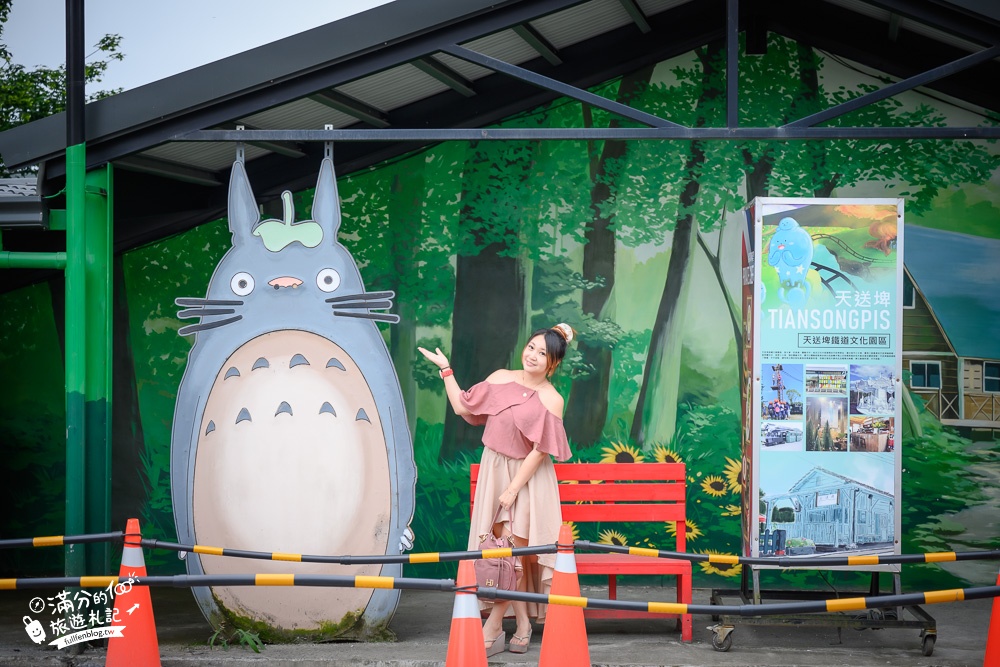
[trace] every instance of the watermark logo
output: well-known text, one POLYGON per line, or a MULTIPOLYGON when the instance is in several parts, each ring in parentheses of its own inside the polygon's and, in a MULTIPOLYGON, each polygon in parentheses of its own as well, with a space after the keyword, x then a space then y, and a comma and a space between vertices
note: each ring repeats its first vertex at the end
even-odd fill
MULTIPOLYGON (((130 576, 116 585, 109 584, 107 588, 94 592, 84 589, 71 592, 64 590, 50 597, 37 596, 31 599, 28 606, 33 615, 25 615, 22 619, 28 636, 35 644, 43 644, 49 636, 53 638, 47 643, 60 649, 82 642, 121 636, 125 626, 119 616, 119 607, 115 603, 115 597, 129 594, 136 579, 130 576), (52 618, 46 620, 37 618, 47 611, 52 618)), ((129 616, 140 607, 136 602, 124 611, 129 616)))

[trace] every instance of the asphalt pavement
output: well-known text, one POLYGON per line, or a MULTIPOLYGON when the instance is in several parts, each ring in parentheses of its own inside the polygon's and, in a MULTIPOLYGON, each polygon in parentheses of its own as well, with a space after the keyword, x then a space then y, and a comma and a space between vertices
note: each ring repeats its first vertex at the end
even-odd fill
MULTIPOLYGON (((592 664, 614 666, 784 666, 849 667, 900 665, 919 667, 983 667, 992 603, 992 599, 926 605, 920 608, 932 622, 920 619, 921 627, 878 627, 859 630, 843 626, 844 616, 817 617, 818 625, 795 625, 780 620, 768 625, 723 616, 720 621, 733 620, 732 647, 724 653, 713 648, 713 618, 707 615, 694 615, 694 641, 682 644, 674 619, 652 617, 648 620, 587 620, 587 636, 592 664), (931 657, 923 655, 921 633, 927 626, 937 634, 931 657)), ((446 659, 454 596, 444 592, 404 591, 390 626, 397 640, 377 643, 342 642, 266 645, 259 654, 238 645, 226 649, 208 646, 212 632, 187 589, 151 589, 162 667, 239 667, 253 665, 308 667, 359 665, 370 667, 441 667, 446 659)), ((106 649, 89 645, 79 654, 33 644, 23 625, 33 591, 0 591, 0 666, 93 667, 105 665, 106 649)), ((544 628, 538 626, 527 655, 505 652, 490 658, 490 665, 537 665, 544 628)), ((620 599, 672 602, 672 588, 619 586, 620 599)), ((709 604, 711 590, 695 589, 694 604, 709 604)), ((583 586, 582 595, 595 598, 604 596, 604 590, 583 586)), ((917 618, 905 612, 901 620, 917 618)), ((508 638, 514 628, 510 620, 508 638)))

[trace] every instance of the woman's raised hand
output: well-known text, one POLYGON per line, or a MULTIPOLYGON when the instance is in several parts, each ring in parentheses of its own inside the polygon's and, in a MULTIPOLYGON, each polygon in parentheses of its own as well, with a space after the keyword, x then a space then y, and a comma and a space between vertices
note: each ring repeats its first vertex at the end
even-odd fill
POLYGON ((447 357, 443 354, 439 348, 435 348, 434 353, 422 347, 417 347, 418 351, 427 359, 439 367, 439 369, 443 369, 449 367, 449 363, 447 357))

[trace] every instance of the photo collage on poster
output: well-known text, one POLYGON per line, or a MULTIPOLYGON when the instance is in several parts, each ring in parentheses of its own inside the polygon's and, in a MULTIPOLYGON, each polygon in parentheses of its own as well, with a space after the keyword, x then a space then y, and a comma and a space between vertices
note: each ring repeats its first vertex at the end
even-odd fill
POLYGON ((755 458, 758 506, 757 555, 764 557, 802 557, 896 553, 898 494, 898 376, 897 258, 895 246, 873 248, 871 231, 895 230, 897 218, 895 206, 806 205, 777 207, 763 214, 759 283, 759 349, 756 364, 760 398, 755 458))
POLYGON ((764 362, 761 375, 761 447, 768 452, 855 452, 892 453, 895 449, 895 384, 893 367, 883 365, 790 363, 764 362))

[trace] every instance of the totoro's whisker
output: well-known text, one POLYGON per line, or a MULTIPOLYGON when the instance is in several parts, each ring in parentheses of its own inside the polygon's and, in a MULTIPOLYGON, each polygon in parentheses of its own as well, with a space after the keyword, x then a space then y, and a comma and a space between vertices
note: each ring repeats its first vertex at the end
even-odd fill
POLYGON ((179 329, 178 334, 184 336, 201 331, 217 328, 237 321, 243 318, 240 314, 236 316, 221 320, 196 324, 188 325, 179 329))
POLYGON ((227 315, 234 314, 236 311, 230 308, 220 309, 193 308, 184 310, 178 312, 177 316, 182 319, 219 315, 227 315))
POLYGON ((346 317, 360 318, 386 322, 391 323, 397 323, 401 320, 398 315, 391 314, 343 312, 334 310, 333 314, 337 316, 346 317))
POLYGON ((374 301, 372 302, 356 302, 332 304, 332 307, 337 309, 346 308, 388 309, 392 307, 392 301, 374 301))
POLYGON ((347 295, 343 295, 327 298, 325 302, 332 303, 338 303, 360 299, 368 301, 375 299, 392 299, 396 294, 392 291, 384 291, 382 292, 372 292, 347 295))
POLYGON ((175 299, 175 304, 179 306, 237 306, 245 304, 242 300, 229 300, 213 299, 189 297, 182 297, 175 299))

